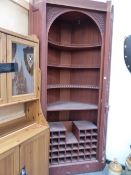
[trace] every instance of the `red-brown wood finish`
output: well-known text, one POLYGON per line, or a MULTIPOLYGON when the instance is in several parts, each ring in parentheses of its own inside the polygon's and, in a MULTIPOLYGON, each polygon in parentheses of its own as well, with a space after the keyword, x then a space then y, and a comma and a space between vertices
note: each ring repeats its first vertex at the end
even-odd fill
POLYGON ((29 34, 37 34, 40 40, 40 64, 42 72, 42 89, 41 94, 42 108, 45 115, 50 126, 50 154, 49 158, 50 164, 50 175, 62 175, 80 173, 101 170, 105 164, 106 129, 107 125, 108 107, 109 84, 110 70, 110 64, 112 29, 112 9, 111 2, 104 3, 86 0, 35 0, 30 3, 29 21, 30 19, 29 34))

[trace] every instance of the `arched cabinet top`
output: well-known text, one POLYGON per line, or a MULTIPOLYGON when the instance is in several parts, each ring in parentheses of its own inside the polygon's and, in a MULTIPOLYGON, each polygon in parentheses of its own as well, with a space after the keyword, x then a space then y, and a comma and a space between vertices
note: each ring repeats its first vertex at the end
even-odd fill
POLYGON ((98 12, 85 10, 77 9, 77 10, 72 8, 68 8, 59 6, 60 7, 56 6, 52 6, 48 5, 47 8, 47 32, 49 32, 50 28, 54 21, 62 15, 70 12, 75 12, 87 15, 88 17, 92 19, 92 20, 96 25, 98 28, 100 32, 101 36, 102 37, 105 31, 105 13, 103 12, 98 12))

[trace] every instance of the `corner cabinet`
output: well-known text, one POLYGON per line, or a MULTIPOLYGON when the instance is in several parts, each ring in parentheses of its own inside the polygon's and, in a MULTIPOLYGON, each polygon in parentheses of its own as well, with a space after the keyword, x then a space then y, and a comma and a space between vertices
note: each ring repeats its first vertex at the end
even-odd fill
POLYGON ((39 3, 35 0, 30 10, 30 33, 34 33, 37 34, 40 40, 41 48, 41 56, 40 60, 42 73, 42 107, 50 127, 50 154, 49 158, 50 166, 50 175, 54 175, 57 174, 62 175, 95 171, 102 169, 105 164, 105 153, 106 127, 108 107, 109 76, 110 66, 111 37, 112 33, 112 7, 109 1, 107 3, 84 0, 82 2, 78 0, 57 1, 46 0, 39 3))
POLYGON ((12 32, 5 30, 0 28, 0 174, 5 175, 21 175, 25 172, 29 175, 48 175, 49 173, 48 156, 49 158, 49 127, 44 116, 42 112, 40 101, 40 95, 41 73, 39 67, 39 42, 38 38, 34 35, 30 36, 25 36, 12 32))

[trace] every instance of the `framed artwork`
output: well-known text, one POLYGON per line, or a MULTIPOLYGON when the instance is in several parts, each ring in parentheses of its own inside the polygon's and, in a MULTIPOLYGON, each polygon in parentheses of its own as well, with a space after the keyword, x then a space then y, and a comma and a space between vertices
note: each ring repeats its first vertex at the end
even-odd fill
POLYGON ((7 62, 12 63, 17 63, 18 67, 18 69, 16 72, 7 74, 7 79, 8 97, 9 97, 8 101, 15 101, 27 100, 36 98, 36 89, 37 87, 36 76, 38 64, 37 58, 36 58, 38 55, 38 43, 33 42, 25 39, 18 38, 11 36, 7 36, 7 62))
MULTIPOLYGON (((0 73, 0 104, 6 102, 6 74, 4 73, 0 73)), ((6 46, 6 36, 2 33, 0 33, 0 64, 6 63, 6 48, 5 50, 6 46)))

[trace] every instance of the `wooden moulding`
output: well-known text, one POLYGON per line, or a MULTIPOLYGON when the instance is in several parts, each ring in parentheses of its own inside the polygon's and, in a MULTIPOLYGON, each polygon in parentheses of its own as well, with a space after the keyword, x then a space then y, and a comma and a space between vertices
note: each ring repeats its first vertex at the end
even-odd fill
POLYGON ((98 171, 103 169, 105 165, 104 163, 99 163, 98 161, 94 161, 88 162, 84 161, 86 162, 76 162, 71 164, 71 163, 59 165, 50 166, 49 173, 50 175, 59 174, 66 175, 67 173, 71 175, 72 174, 82 173, 86 172, 86 173, 94 171, 95 168, 95 171, 98 171))
POLYGON ((7 135, 1 138, 0 139, 0 154, 1 154, 13 148, 27 140, 40 133, 44 131, 44 130, 48 130, 48 128, 46 126, 40 125, 36 123, 33 123, 29 125, 7 135))
POLYGON ((43 2, 46 3, 54 5, 58 5, 68 7, 72 6, 72 7, 76 8, 87 9, 91 10, 102 11, 104 12, 110 10, 110 9, 108 4, 104 2, 100 2, 88 0, 81 0, 81 3, 78 2, 80 1, 72 0, 65 0, 67 1, 61 0, 30 0, 30 3, 34 5, 35 8, 38 8, 39 3, 43 2))
POLYGON ((37 36, 33 34, 31 35, 27 35, 29 36, 25 35, 19 34, 15 32, 5 29, 1 27, 0 28, 0 32, 4 34, 8 34, 12 36, 13 36, 24 39, 30 41, 32 41, 38 43, 39 41, 37 36))

